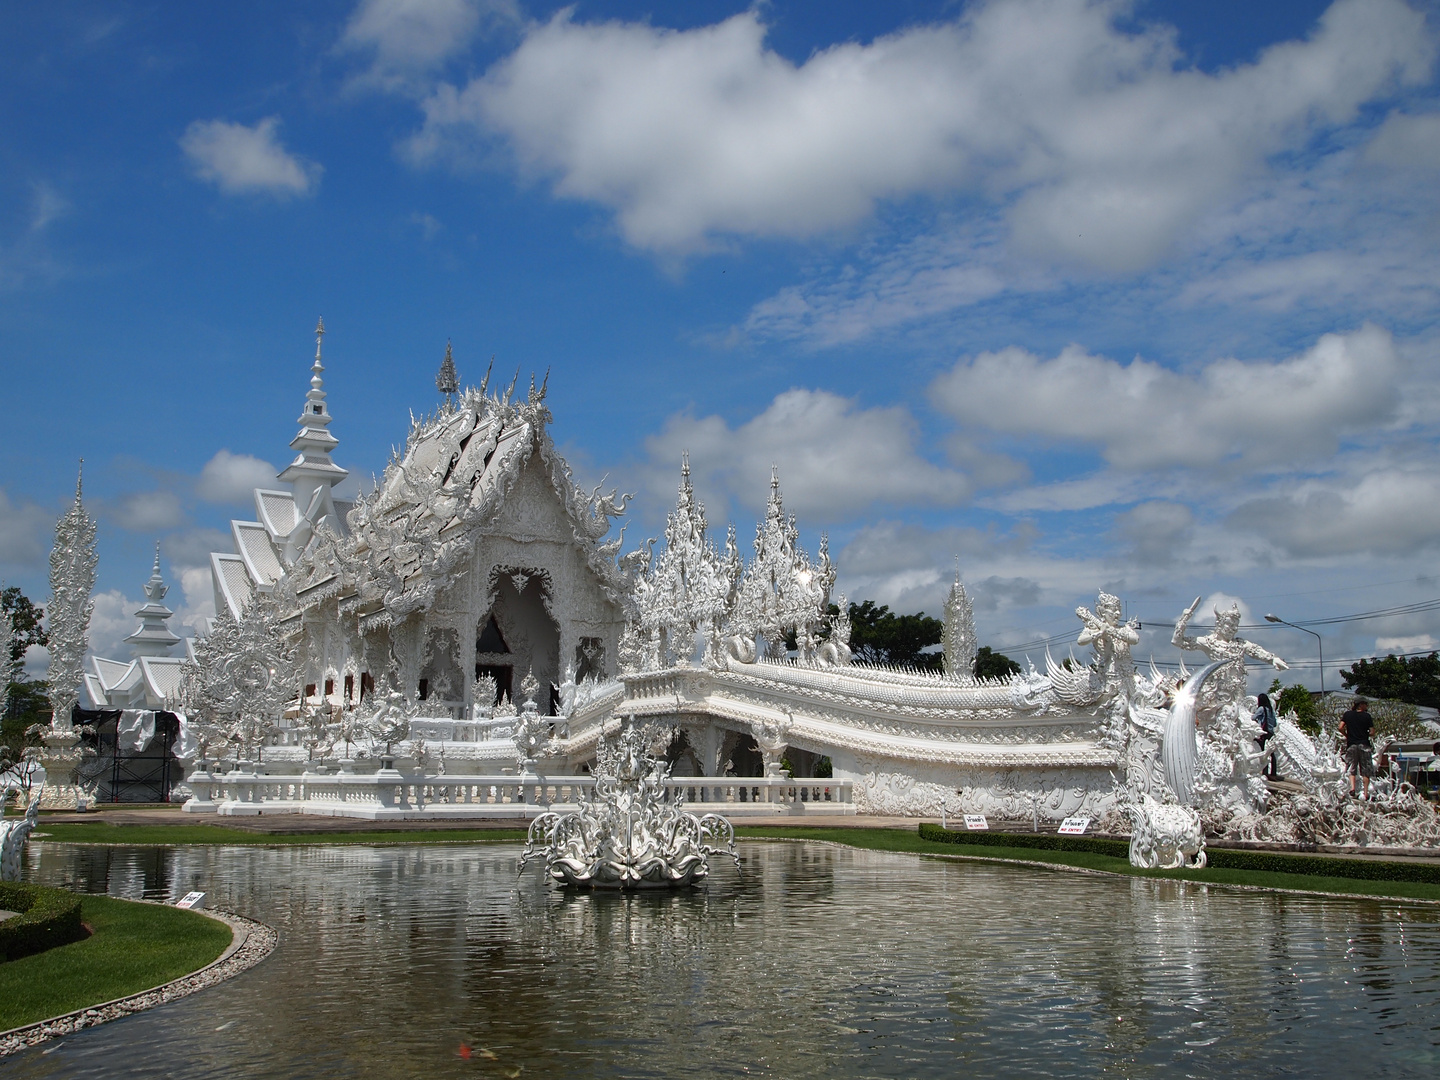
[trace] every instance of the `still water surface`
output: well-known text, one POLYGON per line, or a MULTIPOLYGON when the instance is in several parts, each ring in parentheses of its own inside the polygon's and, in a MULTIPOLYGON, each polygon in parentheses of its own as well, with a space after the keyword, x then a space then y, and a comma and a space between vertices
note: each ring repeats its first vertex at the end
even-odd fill
POLYGON ((215 989, 8 1059, 5 1076, 30 1077, 633 1077, 1440 1076, 1440 910, 1416 905, 1319 899, 923 859, 818 845, 743 843, 744 876, 723 865, 701 889, 674 895, 571 895, 547 887, 536 869, 516 881, 517 846, 123 849, 37 843, 28 852, 28 879, 131 897, 176 898, 194 887, 211 893, 213 904, 268 922, 280 931, 280 948, 259 967, 215 989))

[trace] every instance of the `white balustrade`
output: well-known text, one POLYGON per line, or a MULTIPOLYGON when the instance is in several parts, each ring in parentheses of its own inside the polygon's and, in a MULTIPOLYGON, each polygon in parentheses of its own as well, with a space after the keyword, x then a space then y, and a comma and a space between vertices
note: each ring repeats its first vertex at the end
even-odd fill
MULTIPOLYGON (((472 818, 528 818, 547 810, 562 812, 590 798, 595 779, 587 775, 446 775, 389 769, 361 773, 308 771, 296 774, 268 774, 263 771, 236 768, 224 773, 194 772, 188 780, 195 796, 184 808, 190 812, 238 816, 292 813, 379 819, 472 818)), ((671 777, 664 784, 668 799, 681 799, 697 811, 714 810, 731 817, 788 814, 853 815, 852 786, 849 780, 730 777, 671 777)))

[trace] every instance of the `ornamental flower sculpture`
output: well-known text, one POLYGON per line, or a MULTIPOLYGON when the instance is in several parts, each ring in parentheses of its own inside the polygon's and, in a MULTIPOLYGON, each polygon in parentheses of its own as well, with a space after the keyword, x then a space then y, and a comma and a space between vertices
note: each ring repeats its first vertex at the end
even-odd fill
POLYGON ((676 888, 696 883, 709 875, 708 857, 723 850, 740 866, 735 850, 733 829, 728 820, 718 814, 695 815, 684 810, 682 801, 668 801, 664 790, 670 767, 646 750, 654 732, 634 726, 633 716, 612 751, 602 738, 597 753, 594 798, 573 813, 546 812, 532 821, 519 870, 542 853, 549 877, 568 887, 617 889, 676 888))

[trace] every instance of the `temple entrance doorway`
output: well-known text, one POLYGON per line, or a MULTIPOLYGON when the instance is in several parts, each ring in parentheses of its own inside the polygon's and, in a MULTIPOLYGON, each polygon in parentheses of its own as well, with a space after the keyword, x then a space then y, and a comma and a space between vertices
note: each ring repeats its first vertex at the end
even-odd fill
POLYGON ((533 674, 539 685, 535 703, 543 714, 554 715, 553 686, 559 682, 560 635, 558 626, 547 610, 549 580, 544 571, 510 567, 494 567, 491 572, 493 605, 478 627, 476 651, 476 676, 489 675, 497 683, 497 699, 506 695, 517 708, 523 703, 521 685, 527 672, 533 674))

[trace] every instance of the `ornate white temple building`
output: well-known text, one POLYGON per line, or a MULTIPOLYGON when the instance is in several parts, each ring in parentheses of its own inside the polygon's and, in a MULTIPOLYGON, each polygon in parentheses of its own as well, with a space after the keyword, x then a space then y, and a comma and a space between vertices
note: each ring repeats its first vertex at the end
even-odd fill
MULTIPOLYGON (((551 439, 545 386, 460 389, 448 351, 437 385, 446 398, 435 414, 417 421, 373 490, 348 503, 334 493, 348 472, 336 464, 321 363, 322 324, 291 465, 255 496, 256 520, 231 523, 235 551, 212 555, 217 624, 186 667, 178 695, 199 748, 191 811, 304 812, 408 817, 519 814, 582 798, 601 743, 632 717, 661 739, 673 785, 690 799, 810 812, 991 815, 1007 819, 1135 819, 1141 865, 1198 857, 1201 813, 1214 828, 1257 831, 1271 792, 1260 772, 1271 752, 1306 791, 1320 792, 1339 775, 1338 761, 1283 717, 1273 745, 1262 753, 1244 692, 1246 656, 1283 667, 1282 661, 1234 635, 1239 614, 1218 611, 1213 634, 1186 636, 1194 604, 1177 623, 1176 646, 1204 651, 1212 662, 1190 678, 1138 673, 1129 651, 1139 638, 1112 595, 1076 612, 1088 663, 1054 662, 999 680, 976 679, 972 609, 958 575, 946 603, 943 674, 854 663, 845 597, 831 595, 838 575, 823 538, 814 558, 800 545, 797 521, 785 512, 778 471, 748 554, 732 528, 716 543, 682 460, 677 498, 662 537, 624 555, 612 528, 629 498, 579 489, 551 439), (231 760, 213 773, 205 761, 231 760)), ((136 646, 165 649, 158 567, 136 646)), ((112 696, 119 673, 96 669, 98 690, 112 696)), ((140 672, 166 658, 140 655, 140 672)))

